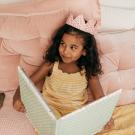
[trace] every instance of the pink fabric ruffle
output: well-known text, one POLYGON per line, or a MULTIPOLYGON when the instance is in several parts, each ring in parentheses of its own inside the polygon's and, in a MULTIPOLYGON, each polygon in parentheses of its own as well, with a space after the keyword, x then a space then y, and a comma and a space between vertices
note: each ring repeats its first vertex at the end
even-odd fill
POLYGON ((100 7, 99 0, 66 0, 33 0, 31 1, 22 3, 18 3, 10 4, 0 5, 0 13, 10 13, 17 14, 15 13, 23 14, 38 13, 43 12, 47 13, 53 11, 59 10, 63 8, 64 9, 68 10, 73 13, 75 14, 79 14, 79 13, 83 14, 86 18, 91 19, 97 20, 97 22, 100 22, 100 7))
POLYGON ((47 1, 41 0, 36 0, 32 2, 23 3, 19 4, 14 4, 0 5, 0 37, 6 38, 9 39, 22 40, 26 40, 38 37, 47 37, 51 38, 56 29, 62 25, 69 14, 70 13, 72 13, 76 15, 79 14, 83 14, 86 19, 90 19, 96 21, 96 26, 97 28, 100 24, 100 19, 101 21, 100 14, 100 9, 98 0, 83 0, 85 1, 79 0, 66 1, 60 0, 45 0, 47 1))
POLYGON ((37 13, 29 15, 24 15, 20 14, 18 15, 14 14, 10 15, 4 14, 6 15, 0 15, 0 37, 8 39, 21 40, 26 40, 35 38, 40 37, 51 38, 52 35, 57 28, 63 24, 68 13, 66 10, 61 9, 61 10, 56 11, 48 13, 49 14, 43 13, 37 13))

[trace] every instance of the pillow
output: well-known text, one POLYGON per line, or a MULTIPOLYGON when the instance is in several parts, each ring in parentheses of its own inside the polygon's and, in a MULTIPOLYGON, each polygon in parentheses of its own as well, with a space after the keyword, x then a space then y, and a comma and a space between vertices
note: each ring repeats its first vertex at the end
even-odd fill
POLYGON ((135 10, 125 9, 120 8, 116 8, 104 6, 102 6, 101 11, 101 31, 123 31, 133 29, 135 29, 135 10))
POLYGON ((135 1, 133 0, 127 1, 125 0, 125 4, 123 1, 123 0, 120 1, 112 0, 108 2, 107 0, 102 0, 100 1, 101 7, 101 27, 100 31, 103 32, 107 31, 111 32, 122 31, 133 29, 135 29, 135 1))
POLYGON ((135 59, 135 40, 134 35, 135 37, 135 31, 127 31, 123 32, 107 34, 99 34, 96 38, 98 42, 98 46, 101 56, 101 62, 103 71, 104 75, 103 73, 100 77, 100 80, 103 90, 105 94, 108 94, 119 89, 121 89, 123 90, 119 104, 124 104, 135 103, 135 59))

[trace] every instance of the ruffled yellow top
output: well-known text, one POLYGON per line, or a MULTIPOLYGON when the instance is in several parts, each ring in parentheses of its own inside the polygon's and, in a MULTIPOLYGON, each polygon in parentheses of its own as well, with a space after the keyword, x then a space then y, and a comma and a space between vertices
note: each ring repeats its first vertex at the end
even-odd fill
POLYGON ((55 62, 51 76, 46 77, 45 84, 44 82, 43 89, 43 95, 45 99, 51 107, 58 118, 73 111, 81 107, 86 103, 88 99, 87 86, 87 81, 85 75, 85 70, 83 70, 83 72, 72 73, 72 74, 67 73, 63 73, 62 70, 58 69, 58 62, 55 62))

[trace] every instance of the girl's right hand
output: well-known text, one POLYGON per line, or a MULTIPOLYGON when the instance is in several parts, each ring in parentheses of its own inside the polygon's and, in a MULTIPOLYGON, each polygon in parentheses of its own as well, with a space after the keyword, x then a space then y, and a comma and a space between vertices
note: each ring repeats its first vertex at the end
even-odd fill
POLYGON ((16 110, 20 112, 25 112, 26 111, 23 103, 21 100, 20 92, 20 88, 18 88, 15 93, 14 97, 13 98, 13 106, 15 109, 16 110))
POLYGON ((16 110, 20 112, 25 112, 26 111, 24 105, 21 100, 22 99, 16 99, 18 100, 14 101, 13 105, 16 110))

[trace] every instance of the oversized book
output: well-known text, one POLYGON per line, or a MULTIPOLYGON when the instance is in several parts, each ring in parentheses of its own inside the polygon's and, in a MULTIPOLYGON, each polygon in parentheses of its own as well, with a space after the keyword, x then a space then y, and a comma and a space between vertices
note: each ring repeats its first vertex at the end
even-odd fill
POLYGON ((28 118, 31 122, 33 126, 38 132, 39 135, 93 135, 97 133, 102 130, 105 125, 110 119, 116 106, 120 96, 122 90, 118 90, 93 102, 88 104, 83 107, 68 114, 62 117, 58 118, 55 115, 45 100, 40 92, 30 79, 23 70, 19 67, 18 68, 19 80, 20 86, 21 98, 25 106, 26 110, 26 114, 28 118))

